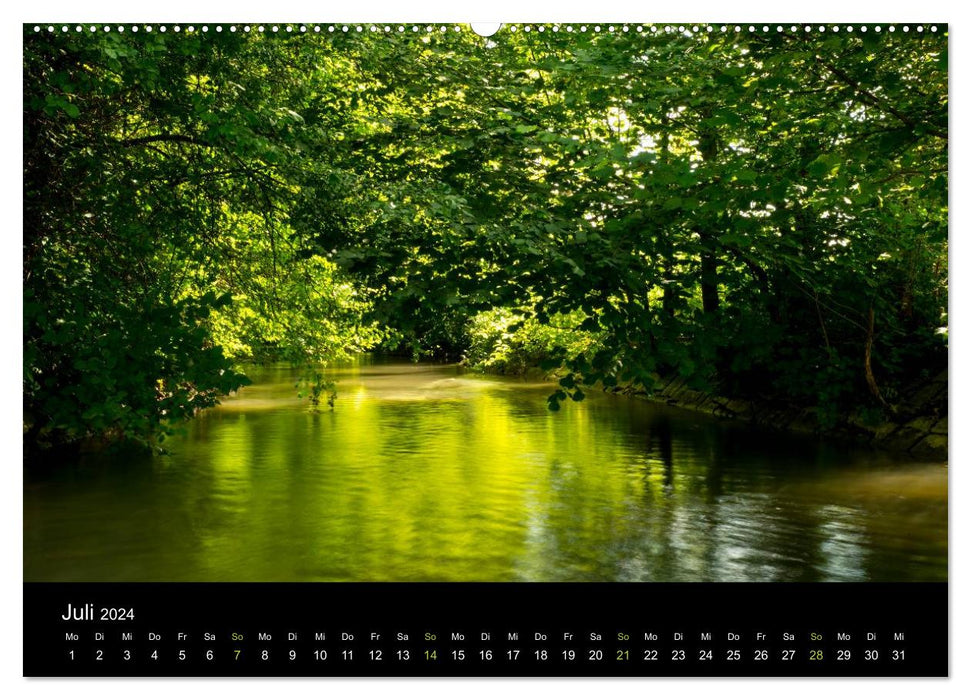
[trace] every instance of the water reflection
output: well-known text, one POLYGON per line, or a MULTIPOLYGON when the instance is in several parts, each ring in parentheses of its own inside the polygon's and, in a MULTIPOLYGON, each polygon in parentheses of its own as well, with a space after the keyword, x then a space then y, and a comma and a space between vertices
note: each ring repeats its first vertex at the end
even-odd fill
POLYGON ((314 412, 295 395, 296 374, 283 367, 258 372, 255 384, 188 425, 186 435, 173 441, 170 456, 131 460, 91 457, 74 467, 25 473, 25 580, 380 581, 791 581, 944 580, 946 576, 946 467, 734 427, 698 415, 602 394, 550 414, 545 401, 549 386, 465 375, 446 366, 363 363, 341 370, 337 409, 314 412))

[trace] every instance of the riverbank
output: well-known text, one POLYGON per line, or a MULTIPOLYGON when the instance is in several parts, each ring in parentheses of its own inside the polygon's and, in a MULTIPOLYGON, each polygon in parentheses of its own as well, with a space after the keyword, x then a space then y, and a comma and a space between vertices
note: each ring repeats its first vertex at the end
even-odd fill
POLYGON ((677 407, 782 430, 827 435, 898 452, 908 453, 921 458, 946 460, 948 456, 948 376, 945 370, 930 381, 911 387, 905 394, 908 398, 897 407, 896 418, 875 424, 866 423, 860 415, 845 417, 832 428, 824 429, 814 409, 801 407, 778 400, 748 400, 718 396, 689 388, 681 377, 666 379, 652 392, 630 387, 619 389, 619 393, 635 398, 663 403, 677 407))

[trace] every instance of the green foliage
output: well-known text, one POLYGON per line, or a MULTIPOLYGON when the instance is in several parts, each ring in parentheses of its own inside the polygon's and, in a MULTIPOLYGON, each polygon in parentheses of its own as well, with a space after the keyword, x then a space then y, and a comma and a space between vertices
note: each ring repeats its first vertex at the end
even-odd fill
POLYGON ((527 318, 508 309, 498 308, 476 314, 470 321, 468 329, 469 342, 467 362, 473 368, 500 374, 525 375, 529 369, 540 368, 548 370, 557 369, 565 362, 598 348, 598 337, 593 333, 582 330, 584 317, 581 313, 555 316, 543 324, 531 317, 527 318))
POLYGON ((737 394, 788 396, 815 408, 828 422, 858 411, 890 411, 908 383, 947 367, 947 31, 903 34, 677 32, 503 32, 488 41, 469 32, 169 35, 108 33, 24 36, 25 238, 25 417, 31 432, 78 438, 117 431, 147 436, 240 385, 230 363, 242 359, 287 359, 310 368, 378 344, 419 357, 459 358, 488 370, 519 373, 536 364, 570 379, 549 400, 553 409, 591 385, 652 387, 661 376, 678 374, 695 386, 737 394), (148 421, 119 428, 127 411, 148 421), (164 386, 154 401, 139 397, 164 386))
POLYGON ((319 231, 303 222, 291 222, 290 212, 300 194, 302 146, 299 136, 301 87, 286 57, 266 43, 230 36, 109 34, 26 37, 25 61, 24 410, 26 440, 38 447, 122 438, 156 446, 176 423, 248 383, 234 368, 236 361, 281 359, 316 367, 378 343, 382 334, 363 318, 370 306, 367 289, 352 282, 335 264, 306 246, 319 231))
POLYGON ((49 445, 74 442, 91 437, 132 440, 152 444, 170 434, 170 423, 192 415, 198 410, 214 405, 220 395, 234 391, 249 383, 246 377, 234 371, 221 348, 211 343, 207 326, 210 315, 229 300, 211 293, 173 303, 162 300, 115 300, 110 317, 102 313, 96 299, 64 296, 73 304, 57 311, 39 304, 31 290, 25 291, 24 336, 36 339, 25 348, 25 396, 32 399, 25 407, 25 422, 29 423, 34 444, 49 445))
POLYGON ((298 394, 302 399, 305 395, 314 409, 319 407, 322 396, 326 396, 326 401, 329 407, 333 409, 335 405, 337 397, 337 386, 335 382, 327 378, 326 375, 319 371, 311 371, 307 377, 300 379, 296 386, 304 389, 298 394))

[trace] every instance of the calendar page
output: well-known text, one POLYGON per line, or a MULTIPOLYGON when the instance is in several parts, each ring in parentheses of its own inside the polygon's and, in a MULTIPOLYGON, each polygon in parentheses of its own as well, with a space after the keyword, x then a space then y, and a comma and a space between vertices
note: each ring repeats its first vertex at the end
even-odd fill
POLYGON ((28 23, 23 26, 23 563, 25 676, 567 677, 948 676, 948 27, 946 23, 407 23, 282 22, 28 23))

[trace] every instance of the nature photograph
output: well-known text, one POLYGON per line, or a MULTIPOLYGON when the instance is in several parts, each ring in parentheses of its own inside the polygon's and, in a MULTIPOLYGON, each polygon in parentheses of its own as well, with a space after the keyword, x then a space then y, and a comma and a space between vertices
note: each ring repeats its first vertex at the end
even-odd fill
POLYGON ((948 36, 947 25, 507 24, 485 37, 466 24, 32 24, 23 26, 23 558, 25 581, 372 582, 946 582, 948 565, 948 36))

